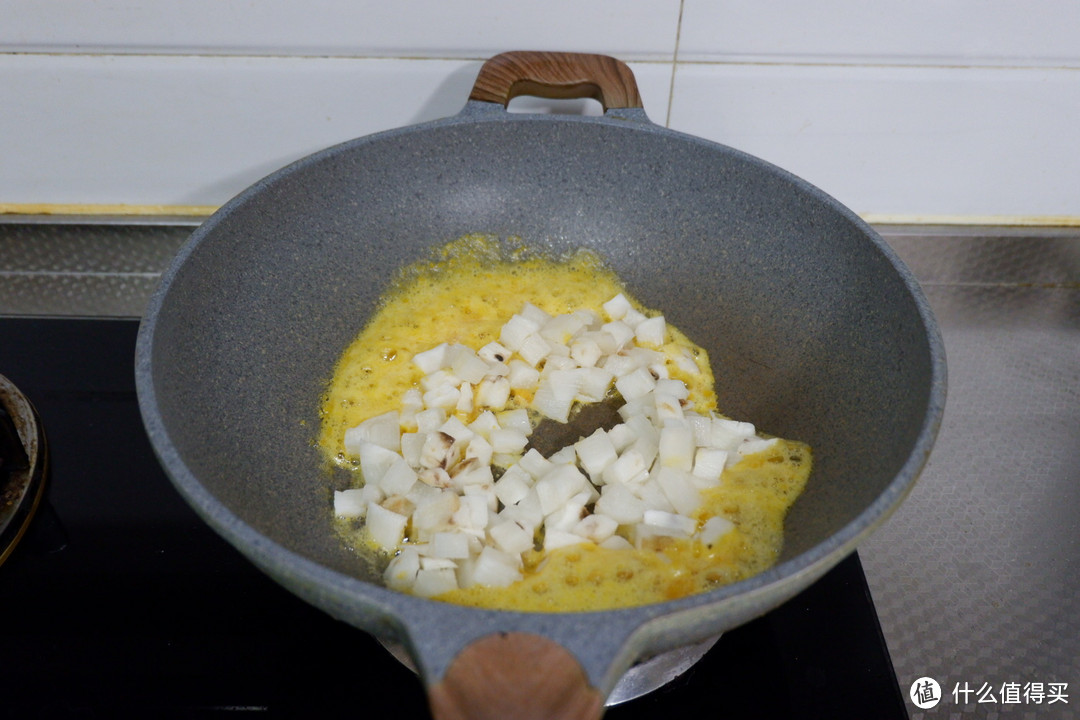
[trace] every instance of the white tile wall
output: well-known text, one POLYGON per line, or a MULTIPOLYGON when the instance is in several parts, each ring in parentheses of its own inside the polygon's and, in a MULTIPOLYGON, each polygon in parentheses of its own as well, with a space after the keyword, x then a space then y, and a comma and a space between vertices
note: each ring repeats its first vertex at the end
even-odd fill
POLYGON ((752 2, 748 0, 553 0, 510 4, 489 0, 403 0, 393 3, 352 0, 193 0, 171 2, 144 0, 0 0, 0 212, 59 204, 155 206, 218 205, 265 173, 310 151, 359 135, 456 113, 463 104, 482 59, 506 49, 551 49, 604 52, 631 62, 652 121, 744 149, 794 171, 866 215, 971 221, 990 217, 1080 223, 1080 33, 1080 2, 1051 0, 1033 4, 987 0, 857 2, 850 0, 752 2))

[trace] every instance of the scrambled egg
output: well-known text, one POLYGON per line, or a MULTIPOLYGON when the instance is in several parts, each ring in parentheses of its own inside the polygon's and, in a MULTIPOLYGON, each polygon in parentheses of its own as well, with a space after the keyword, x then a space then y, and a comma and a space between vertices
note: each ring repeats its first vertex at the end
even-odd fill
MULTIPOLYGON (((630 296, 617 277, 595 254, 583 251, 559 260, 541 257, 520 247, 509 253, 503 243, 473 235, 447 245, 435 259, 402 270, 369 322, 343 354, 321 403, 321 431, 318 443, 330 462, 352 470, 356 466, 344 448, 344 432, 369 418, 400 407, 403 394, 418 384, 424 373, 411 362, 413 356, 441 342, 460 343, 476 349, 498 338, 499 329, 527 301, 554 315, 588 309, 601 313, 602 304, 619 293, 630 296)), ((774 563, 782 545, 784 516, 805 485, 811 469, 811 448, 801 443, 782 439, 765 450, 725 469, 720 486, 702 492, 703 502, 696 516, 701 521, 716 516, 730 520, 735 528, 708 546, 692 539, 652 538, 644 548, 606 549, 589 543, 525 554, 524 579, 504 588, 475 586, 443 594, 436 599, 482 607, 552 612, 604 609, 658 602, 704 591, 757 574, 774 563)), ((694 409, 703 414, 717 409, 708 354, 669 324, 669 343, 695 362, 698 372, 686 373, 672 365, 671 376, 687 383, 694 409)), ((337 528, 358 551, 365 552, 362 529, 339 518, 337 528)), ((527 407, 532 398, 525 391, 511 397, 511 407, 527 407)))

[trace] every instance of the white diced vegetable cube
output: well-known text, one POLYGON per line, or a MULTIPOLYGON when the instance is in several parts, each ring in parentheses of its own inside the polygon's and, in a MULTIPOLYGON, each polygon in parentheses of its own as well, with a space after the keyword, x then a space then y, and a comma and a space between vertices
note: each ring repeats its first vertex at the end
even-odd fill
POLYGON ((523 452, 528 440, 526 435, 514 429, 500 428, 492 431, 491 436, 491 445, 495 453, 507 453, 511 454, 523 452))
POLYGON ((494 525, 489 529, 489 533, 497 548, 507 553, 518 554, 531 550, 534 544, 533 532, 526 529, 513 520, 505 520, 494 525))
POLYGON ((523 304, 520 315, 531 321, 539 327, 543 325, 550 320, 552 316, 541 308, 526 300, 523 304))
POLYGON ((363 488, 352 488, 341 491, 334 491, 334 509, 336 517, 345 518, 360 518, 365 515, 367 503, 371 500, 366 495, 363 488))
POLYGON ((728 451, 706 447, 701 447, 696 450, 692 474, 706 482, 710 486, 714 486, 719 483, 728 458, 728 451))
POLYGON ((508 377, 486 377, 476 388, 474 392, 474 404, 478 407, 490 408, 494 410, 502 410, 506 405, 509 399, 511 387, 508 377))
POLYGON ((696 447, 693 430, 688 423, 675 421, 668 421, 660 431, 658 447, 660 464, 665 467, 672 467, 689 472, 692 468, 696 447))
POLYGON ((383 575, 388 587, 399 592, 407 592, 411 591, 415 581, 416 575, 420 568, 420 559, 416 549, 407 546, 399 552, 390 562, 383 575))
POLYGON ((509 362, 509 374, 506 376, 511 388, 518 390, 533 390, 538 386, 540 379, 540 372, 534 367, 522 360, 515 358, 509 362))
POLYGON ((387 495, 406 495, 417 481, 417 473, 401 456, 383 475, 378 484, 381 490, 387 495))
POLYGON ((618 526, 616 520, 604 514, 594 513, 583 518, 572 528, 571 532, 599 544, 613 536, 618 526))
POLYGON ((523 339, 517 351, 519 356, 530 365, 535 366, 552 352, 552 345, 548 343, 545 339, 538 334, 530 334, 523 339))
POLYGON ((429 433, 438 429, 445 421, 447 417, 447 413, 444 409, 436 408, 429 408, 416 414, 416 419, 418 432, 429 433))
POLYGON ((500 412, 497 416, 499 424, 502 428, 515 430, 527 436, 531 433, 532 427, 527 409, 522 408, 500 412))
POLYGON ((488 373, 488 363, 477 355, 472 349, 462 345, 454 345, 451 352, 452 357, 450 371, 464 382, 475 384, 481 381, 488 373))
POLYGON ((701 504, 701 494, 694 484, 689 473, 669 467, 661 467, 656 474, 656 481, 672 506, 679 514, 688 516, 695 512, 701 504))
POLYGON ((459 386, 450 384, 440 384, 423 393, 423 398, 425 405, 429 408, 437 408, 446 411, 455 410, 461 395, 459 386))
POLYGON ((603 303, 602 308, 611 320, 621 320, 632 307, 628 300, 621 292, 607 302, 603 303))
POLYGON ((356 449, 356 453, 360 464, 360 470, 366 484, 377 485, 388 470, 397 462, 401 460, 401 456, 396 452, 389 450, 382 446, 370 442, 362 441, 356 449))
POLYGON ((735 528, 734 523, 727 519, 719 516, 715 516, 708 519, 704 524, 697 536, 700 541, 705 545, 710 546, 729 532, 735 528))
POLYGON ((649 466, 638 450, 632 448, 626 450, 602 472, 602 479, 604 483, 617 483, 622 484, 643 482, 648 476, 649 466))
POLYGON ((456 559, 461 559, 469 557, 469 547, 468 536, 459 532, 444 532, 435 532, 430 542, 429 557, 456 559))
POLYGON ((601 496, 595 505, 595 512, 604 514, 612 518, 620 525, 640 522, 646 507, 644 502, 622 484, 606 484, 601 491, 601 496))
POLYGON ((512 351, 518 351, 524 341, 539 330, 539 324, 519 314, 515 315, 501 327, 499 341, 504 346, 512 351))
POLYGON ((523 578, 519 568, 521 558, 493 547, 487 546, 480 553, 473 568, 472 579, 476 584, 492 587, 505 587, 523 578))
POLYGON ((534 409, 542 415, 563 423, 567 422, 570 410, 579 389, 580 378, 574 370, 553 370, 542 375, 533 400, 534 409))
POLYGON ((604 353, 599 343, 592 337, 582 337, 574 340, 570 346, 570 356, 580 367, 595 367, 599 360, 603 357, 604 353))
POLYGON ((632 550, 633 546, 630 542, 620 535, 614 535, 599 543, 600 547, 611 550, 632 550))
POLYGON ((655 380, 647 368, 640 367, 615 380, 615 385, 622 396, 627 402, 647 396, 655 387, 655 380))
POLYGON ((548 552, 555 549, 580 544, 586 542, 586 539, 581 536, 565 530, 551 530, 544 533, 544 550, 548 552))
POLYGON ((374 502, 368 504, 366 515, 366 528, 373 541, 380 547, 387 550, 392 550, 396 548, 404 537, 404 532, 408 522, 408 517, 389 510, 374 502))
POLYGON ((573 464, 561 464, 555 466, 552 470, 537 481, 534 487, 540 500, 541 512, 546 516, 565 504, 572 497, 583 490, 588 483, 587 478, 573 464))
POLYGON ((576 400, 587 403, 598 402, 606 397, 614 379, 614 375, 608 370, 596 367, 584 367, 576 370, 580 379, 578 395, 574 396, 576 400))
POLYGON ((553 464, 541 455, 535 448, 529 450, 522 456, 517 465, 531 475, 533 479, 537 479, 543 476, 553 468, 553 464))
POLYGON ((447 352, 449 345, 446 343, 442 343, 430 349, 417 354, 413 356, 413 363, 423 371, 425 375, 430 375, 445 367, 447 352))
POLYGON ((421 597, 434 597, 458 589, 455 570, 450 568, 428 569, 421 568, 417 573, 413 586, 412 592, 421 597))
POLYGON ((599 479, 605 468, 618 459, 614 445, 605 430, 599 428, 590 435, 578 441, 575 445, 578 461, 588 474, 590 478, 599 479))
POLYGON ((477 355, 487 363, 502 364, 508 363, 513 352, 499 343, 493 341, 478 350, 477 355))
POLYGON ((659 347, 665 343, 666 324, 663 316, 657 316, 640 321, 634 329, 635 339, 639 344, 659 347))
POLYGON ((579 332, 585 325, 585 319, 572 314, 553 316, 540 328, 539 333, 543 338, 553 344, 568 345, 575 334, 579 332))
POLYGON ((400 413, 395 410, 367 419, 356 426, 345 431, 344 446, 347 452, 354 453, 361 442, 373 443, 392 451, 397 452, 400 446, 400 413))
POLYGON ((612 337, 617 349, 621 349, 628 343, 634 339, 634 329, 621 321, 613 321, 607 323, 602 326, 603 331, 609 333, 612 337))

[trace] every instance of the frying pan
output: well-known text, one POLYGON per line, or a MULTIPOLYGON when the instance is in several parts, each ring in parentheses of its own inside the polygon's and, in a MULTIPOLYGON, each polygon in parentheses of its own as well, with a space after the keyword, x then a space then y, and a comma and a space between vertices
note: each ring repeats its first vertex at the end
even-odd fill
POLYGON ((842 204, 796 176, 743 152, 651 124, 642 107, 631 70, 611 57, 519 51, 496 56, 483 65, 469 99, 457 116, 355 139, 313 154, 261 180, 229 202, 197 229, 164 274, 141 325, 136 352, 137 389, 145 425, 158 457, 180 493, 214 529, 280 584, 335 617, 407 649, 423 679, 435 717, 599 717, 609 691, 633 662, 728 630, 775 607, 818 579, 889 515, 908 493, 931 450, 945 401, 945 360, 939 333, 924 297, 910 273, 875 232, 842 204), (815 449, 815 469, 806 490, 789 512, 780 562, 760 575, 704 594, 630 609, 591 612, 533 613, 466 608, 402 594, 384 587, 378 568, 342 547, 330 527, 332 479, 312 441, 318 431, 318 404, 339 355, 364 324, 393 271, 448 241, 470 233, 517 238, 556 255, 585 246, 602 255, 644 304, 657 309, 711 354, 721 410, 771 433, 806 441, 815 449), (510 114, 505 105, 520 93, 552 97, 595 97, 606 109, 602 117, 510 114))

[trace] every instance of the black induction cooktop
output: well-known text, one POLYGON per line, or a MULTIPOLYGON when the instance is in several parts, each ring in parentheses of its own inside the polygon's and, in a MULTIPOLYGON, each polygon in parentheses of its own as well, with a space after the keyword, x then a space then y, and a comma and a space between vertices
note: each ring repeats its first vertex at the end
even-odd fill
MULTIPOLYGON (((0 370, 37 406, 49 441, 52 465, 45 501, 0 571, 0 718, 197 718, 222 716, 428 718, 421 683, 374 639, 302 602, 259 572, 197 518, 172 487, 155 459, 141 424, 134 385, 133 366, 136 320, 0 317, 0 370)), ((609 709, 605 717, 617 720, 673 716, 733 720, 760 718, 890 720, 908 717, 857 554, 853 554, 809 589, 776 610, 724 635, 696 666, 660 690, 609 709)))

